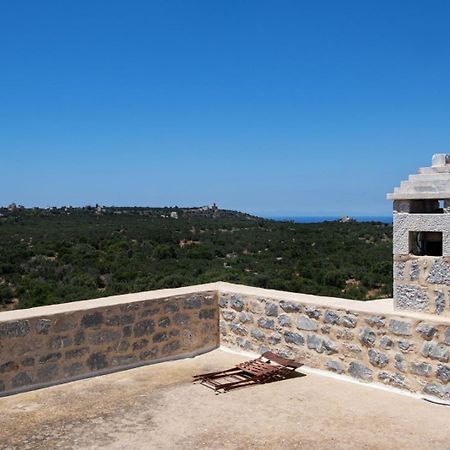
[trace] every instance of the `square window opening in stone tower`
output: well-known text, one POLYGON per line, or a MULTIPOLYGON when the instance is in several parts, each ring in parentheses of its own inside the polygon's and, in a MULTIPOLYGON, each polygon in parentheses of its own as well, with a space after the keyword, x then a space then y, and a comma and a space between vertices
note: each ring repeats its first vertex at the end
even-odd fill
POLYGON ((409 243, 410 253, 417 256, 443 256, 442 241, 442 232, 425 232, 423 231, 419 232, 413 231, 409 233, 409 243))

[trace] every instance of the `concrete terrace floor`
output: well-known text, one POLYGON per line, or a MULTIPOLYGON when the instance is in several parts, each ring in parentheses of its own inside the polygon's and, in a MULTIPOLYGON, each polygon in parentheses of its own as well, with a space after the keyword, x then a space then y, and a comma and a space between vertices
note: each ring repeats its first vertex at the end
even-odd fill
POLYGON ((205 387, 191 384, 191 376, 196 373, 229 367, 247 358, 219 350, 195 358, 161 363, 7 397, 0 399, 0 449, 9 449, 260 449, 440 449, 449 448, 450 436, 450 408, 362 385, 345 382, 314 374, 275 383, 246 388, 219 395, 205 387))

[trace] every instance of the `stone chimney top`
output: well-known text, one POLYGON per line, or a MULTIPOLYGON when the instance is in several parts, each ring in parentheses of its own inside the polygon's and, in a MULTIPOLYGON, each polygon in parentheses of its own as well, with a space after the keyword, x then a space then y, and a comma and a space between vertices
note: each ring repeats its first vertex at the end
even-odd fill
POLYGON ((432 165, 433 167, 449 165, 450 163, 450 154, 434 154, 432 160, 432 165))
POLYGON ((400 186, 396 187, 393 192, 388 194, 387 197, 390 200, 418 200, 435 199, 439 200, 446 199, 450 199, 450 154, 433 154, 431 167, 425 167, 419 168, 418 173, 410 176, 406 181, 402 181, 400 186))

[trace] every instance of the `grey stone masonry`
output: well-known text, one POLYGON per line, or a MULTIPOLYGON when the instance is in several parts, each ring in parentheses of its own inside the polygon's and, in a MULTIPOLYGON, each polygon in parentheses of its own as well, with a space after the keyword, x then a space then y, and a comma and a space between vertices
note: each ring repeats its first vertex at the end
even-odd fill
POLYGON ((450 316, 449 294, 450 290, 450 154, 435 154, 433 158, 432 167, 420 168, 418 174, 412 175, 391 193, 387 198, 393 200, 393 251, 394 305, 396 309, 424 312, 433 314, 450 316))
MULTIPOLYGON (((252 313, 253 321, 246 337, 247 347, 252 346, 255 351, 270 350, 280 355, 296 359, 308 366, 351 377, 364 382, 377 382, 401 389, 432 395, 444 398, 447 391, 443 386, 449 383, 450 371, 449 359, 450 345, 450 325, 443 325, 442 321, 425 320, 393 314, 362 313, 350 310, 305 303, 241 295, 238 300, 243 312, 255 311, 254 302, 259 300, 263 306, 258 313, 252 313)), ((228 348, 242 348, 242 344, 235 328, 240 325, 238 316, 228 321, 229 313, 235 310, 229 306, 221 307, 221 324, 226 330, 223 342, 228 348)), ((222 303, 229 305, 230 301, 222 303)))
POLYGON ((219 345, 219 312, 217 291, 135 302, 127 304, 107 305, 96 308, 56 314, 22 320, 2 321, 0 312, 0 384, 3 388, 0 395, 43 385, 49 385, 91 375, 149 363, 163 359, 214 348, 219 345))

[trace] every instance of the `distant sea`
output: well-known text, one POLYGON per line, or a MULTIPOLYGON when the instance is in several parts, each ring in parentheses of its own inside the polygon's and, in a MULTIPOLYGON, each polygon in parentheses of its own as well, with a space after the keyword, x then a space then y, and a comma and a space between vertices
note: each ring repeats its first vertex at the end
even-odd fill
MULTIPOLYGON (((265 218, 278 221, 289 221, 297 223, 319 223, 327 221, 334 221, 338 220, 342 218, 342 216, 268 216, 265 218)), ((390 224, 392 223, 392 216, 349 216, 354 220, 358 222, 380 222, 390 224)))

